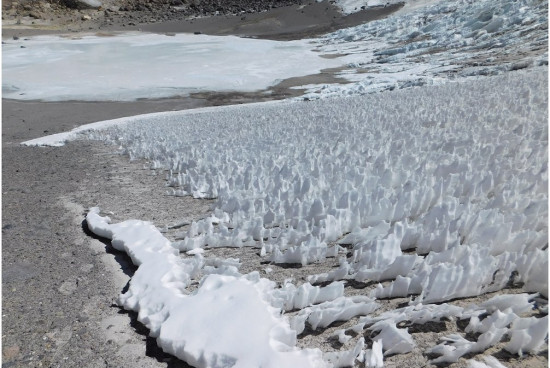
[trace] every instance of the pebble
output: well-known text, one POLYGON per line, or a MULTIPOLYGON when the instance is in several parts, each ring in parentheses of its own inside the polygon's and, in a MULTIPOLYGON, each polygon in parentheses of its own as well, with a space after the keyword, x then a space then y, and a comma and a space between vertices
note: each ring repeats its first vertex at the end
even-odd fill
POLYGON ((12 360, 18 356, 20 352, 20 350, 19 346, 15 345, 7 347, 4 347, 2 353, 2 358, 4 362, 12 360))

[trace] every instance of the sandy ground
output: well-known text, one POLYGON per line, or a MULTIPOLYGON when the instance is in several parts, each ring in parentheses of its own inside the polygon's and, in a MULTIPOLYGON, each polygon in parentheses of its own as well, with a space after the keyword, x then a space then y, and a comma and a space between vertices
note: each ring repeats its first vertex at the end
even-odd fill
MULTIPOLYGON (((2 255, 2 326, 3 367, 188 367, 184 362, 162 353, 137 320, 135 314, 123 311, 115 303, 117 295, 124 289, 134 269, 128 258, 86 231, 83 221, 87 207, 96 206, 112 213, 111 217, 116 221, 134 218, 151 221, 161 228, 179 220, 199 218, 209 211, 210 202, 165 196, 163 175, 147 169, 145 162, 132 162, 116 153, 115 149, 96 142, 75 142, 60 148, 21 147, 20 142, 46 135, 68 130, 76 126, 102 120, 150 112, 184 109, 212 105, 258 101, 258 94, 202 94, 187 98, 118 103, 111 102, 97 103, 75 102, 54 103, 2 101, 2 255)), ((341 17, 315 29, 299 21, 317 11, 333 15, 332 10, 292 6, 285 10, 278 8, 268 13, 252 14, 220 22, 220 18, 189 22, 140 25, 144 30, 159 32, 196 30, 206 33, 223 34, 234 33, 252 36, 285 39, 310 35, 347 24, 341 17), (302 24, 289 34, 288 24, 302 24)), ((455 321, 446 321, 413 331, 421 344, 410 354, 390 357, 385 366, 394 367, 404 366, 419 367, 427 366, 427 358, 422 353, 424 348, 435 344, 438 338, 461 329, 455 321)), ((523 360, 500 352, 501 346, 492 351, 509 367, 543 367, 548 365, 547 350, 523 360)), ((323 335, 307 330, 299 345, 318 346, 338 326, 327 329, 323 335)), ((247 258, 250 267, 261 267, 256 253, 228 249, 222 256, 247 258)), ((274 93, 263 99, 282 98, 294 92, 287 87, 304 82, 290 79, 273 89, 274 93)), ((22 36, 44 32, 44 28, 34 27, 20 28, 4 28, 4 37, 22 36)), ((298 281, 312 271, 309 266, 303 269, 277 268, 279 278, 294 276, 298 281)), ((395 299, 387 302, 386 308, 392 308, 407 300, 395 299)), ((309 79, 330 79, 332 74, 328 71, 309 79)), ((360 293, 365 290, 361 287, 347 292, 360 293)), ((504 292, 521 292, 518 288, 504 292)), ((465 366, 463 361, 454 367, 465 366)), ((490 294, 479 299, 489 299, 490 294)), ((106 31, 118 29, 113 26, 106 31)))
POLYGON ((108 118, 149 111, 159 111, 190 106, 174 102, 130 104, 100 104, 68 103, 64 104, 18 103, 3 101, 2 230, 2 291, 3 305, 2 325, 3 367, 180 367, 186 365, 162 354, 135 319, 118 308, 114 301, 126 284, 133 270, 127 258, 113 251, 111 247, 87 235, 82 226, 86 208, 97 205, 114 212, 113 219, 146 218, 161 226, 166 218, 178 215, 201 216, 209 207, 209 203, 182 198, 177 202, 163 194, 161 178, 154 176, 139 162, 129 163, 127 158, 114 154, 113 148, 87 142, 72 144, 57 149, 24 147, 18 144, 23 140, 40 136, 46 131, 53 133, 65 130, 71 126, 108 118), (152 209, 167 209, 157 219, 152 209))

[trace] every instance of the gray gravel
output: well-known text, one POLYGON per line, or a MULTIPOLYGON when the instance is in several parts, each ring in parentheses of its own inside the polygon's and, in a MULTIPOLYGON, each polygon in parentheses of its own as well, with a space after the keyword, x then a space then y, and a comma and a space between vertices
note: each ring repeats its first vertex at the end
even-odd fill
POLYGON ((131 218, 147 218, 160 227, 170 223, 169 218, 202 216, 209 206, 207 201, 168 197, 163 195, 163 178, 144 168, 144 162, 130 162, 110 148, 95 142, 78 142, 59 148, 24 147, 18 143, 44 134, 44 130, 54 133, 75 125, 134 113, 163 110, 175 106, 176 102, 129 104, 119 104, 110 111, 109 104, 94 104, 72 103, 56 104, 3 101, 2 230, 2 292, 3 304, 2 325, 3 367, 187 367, 184 363, 161 352, 142 326, 135 321, 135 316, 120 309, 115 303, 116 298, 125 286, 133 270, 128 258, 97 239, 86 235, 82 222, 88 207, 99 205, 103 210, 114 212, 111 216, 115 221, 131 218), (156 216, 151 214, 154 207, 167 209, 156 216))

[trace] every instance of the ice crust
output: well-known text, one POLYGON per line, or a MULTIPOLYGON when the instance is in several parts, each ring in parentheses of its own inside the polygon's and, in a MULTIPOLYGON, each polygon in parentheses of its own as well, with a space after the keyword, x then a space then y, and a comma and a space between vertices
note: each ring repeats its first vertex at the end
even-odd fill
POLYGON ((234 37, 185 34, 168 35, 127 32, 104 37, 91 34, 76 37, 58 36, 37 36, 26 39, 6 41, 3 47, 2 83, 3 97, 21 100, 63 101, 68 100, 101 101, 130 101, 142 98, 160 98, 178 96, 187 96, 192 93, 208 91, 237 91, 248 92, 266 89, 284 79, 318 73, 322 69, 340 66, 342 62, 320 57, 308 40, 287 41, 287 42, 234 37))
MULTIPOLYGON (((547 337, 547 317, 522 317, 533 309, 535 294, 499 295, 478 305, 456 306, 452 300, 500 290, 512 284, 547 297, 548 234, 547 191, 547 68, 538 68, 480 80, 391 92, 353 98, 318 101, 244 105, 191 113, 154 114, 127 119, 124 125, 92 130, 87 137, 115 142, 132 158, 148 158, 153 168, 166 170, 169 194, 216 199, 211 216, 192 223, 171 244, 146 223, 134 221, 111 225, 94 210, 87 217, 93 232, 112 239, 117 249, 124 249, 140 267, 120 302, 125 308, 138 311, 138 319, 147 326, 162 348, 197 366, 221 366, 241 360, 241 350, 210 342, 210 332, 189 328, 179 335, 177 325, 202 321, 206 325, 223 322, 199 310, 204 300, 225 300, 218 314, 234 315, 233 323, 248 315, 259 318, 258 330, 246 330, 248 334, 269 335, 257 339, 275 347, 267 353, 290 359, 340 366, 356 361, 373 366, 382 366, 383 356, 410 351, 417 346, 405 326, 452 319, 468 320, 467 330, 480 336, 473 342, 456 333, 445 337, 442 343, 427 350, 437 363, 454 362, 468 354, 478 354, 508 338, 505 349, 519 355, 538 352, 547 337), (309 283, 276 285, 256 273, 241 275, 238 260, 206 259, 199 250, 217 247, 255 247, 263 258, 274 263, 300 263, 322 262, 328 257, 338 257, 339 266, 327 273, 309 276, 309 283), (358 323, 349 329, 357 333, 370 332, 374 342, 369 350, 359 338, 351 350, 321 355, 321 351, 295 349, 296 337, 308 327, 313 330, 358 317, 358 323), (363 296, 346 296, 344 286, 348 282, 386 281, 363 296), (410 306, 376 314, 379 307, 378 298, 410 297, 410 306), (141 246, 151 240, 160 254, 141 262, 141 246), (240 305, 251 305, 245 316, 232 308, 231 292, 240 305), (202 278, 198 291, 187 291, 190 280, 202 278), (126 234, 142 234, 134 250, 132 236, 126 234), (178 253, 190 251, 195 255, 179 258, 178 253), (295 311, 288 319, 281 311, 295 311), (182 310, 198 311, 187 316, 182 310)), ((345 328, 337 337, 347 340, 345 328)))

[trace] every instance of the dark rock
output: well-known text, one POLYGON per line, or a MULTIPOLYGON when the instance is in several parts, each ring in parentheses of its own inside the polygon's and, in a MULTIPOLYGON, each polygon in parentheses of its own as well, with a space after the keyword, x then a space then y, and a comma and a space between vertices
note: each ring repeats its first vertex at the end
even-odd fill
POLYGON ((30 13, 29 11, 29 16, 35 19, 41 19, 43 18, 41 14, 35 11, 31 11, 30 13))
POLYGON ((100 7, 101 7, 102 3, 98 0, 62 0, 62 1, 67 7, 75 9, 96 9, 100 7))

